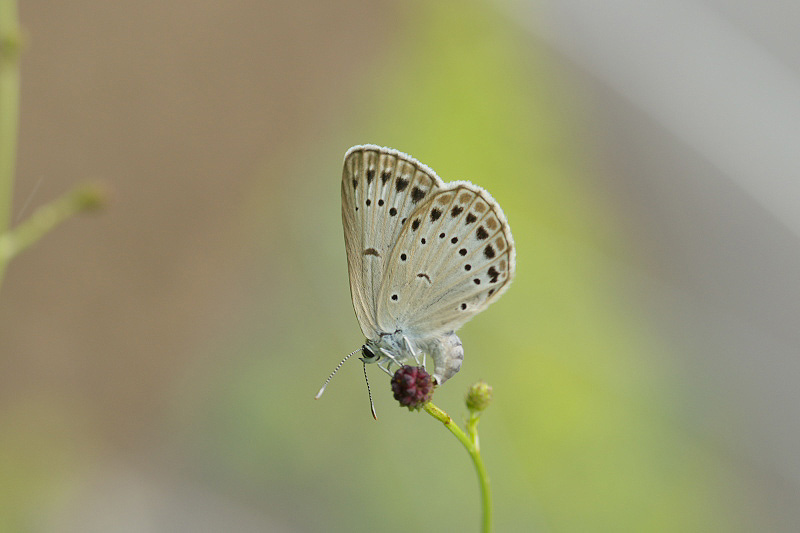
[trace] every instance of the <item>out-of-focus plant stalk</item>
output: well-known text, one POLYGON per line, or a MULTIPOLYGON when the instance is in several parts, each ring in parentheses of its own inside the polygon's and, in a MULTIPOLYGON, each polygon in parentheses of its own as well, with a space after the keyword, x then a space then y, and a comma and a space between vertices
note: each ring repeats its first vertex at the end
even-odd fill
MULTIPOLYGON (((20 88, 19 55, 21 40, 16 0, 0 0, 0 235, 4 234, 9 228, 11 217, 11 208, 19 116, 19 98, 20 88)), ((0 261, 0 280, 2 280, 7 261, 0 261)))
POLYGON ((54 228, 77 213, 96 210, 103 206, 106 201, 106 194, 102 187, 92 184, 75 187, 72 191, 40 207, 27 219, 13 228, 0 234, 0 272, 10 260, 21 252, 35 243, 54 228))
POLYGON ((0 234, 9 227, 11 212, 11 202, 18 126, 20 81, 19 66, 20 32, 18 20, 16 0, 0 0, 0 234))
POLYGON ((19 24, 16 0, 0 0, 0 285, 8 263, 15 256, 36 242, 43 236, 62 222, 78 212, 94 210, 102 206, 105 200, 105 190, 95 185, 78 186, 72 191, 38 209, 27 219, 11 230, 11 211, 19 119, 20 81, 19 56, 22 43, 22 35, 19 24))

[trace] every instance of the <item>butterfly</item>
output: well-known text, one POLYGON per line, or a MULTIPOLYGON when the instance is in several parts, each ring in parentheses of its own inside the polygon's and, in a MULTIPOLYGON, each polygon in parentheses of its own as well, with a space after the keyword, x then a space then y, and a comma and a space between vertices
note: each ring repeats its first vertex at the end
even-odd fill
POLYGON ((433 379, 439 386, 455 375, 461 367, 465 351, 455 331, 499 298, 509 287, 515 273, 515 248, 509 225, 501 208, 487 191, 467 181, 443 182, 432 169, 406 154, 393 149, 374 145, 361 145, 350 148, 345 154, 341 187, 344 236, 353 306, 366 342, 338 364, 316 396, 321 396, 332 377, 350 356, 361 350, 366 375, 366 363, 374 363, 391 376, 391 368, 433 359, 433 379))

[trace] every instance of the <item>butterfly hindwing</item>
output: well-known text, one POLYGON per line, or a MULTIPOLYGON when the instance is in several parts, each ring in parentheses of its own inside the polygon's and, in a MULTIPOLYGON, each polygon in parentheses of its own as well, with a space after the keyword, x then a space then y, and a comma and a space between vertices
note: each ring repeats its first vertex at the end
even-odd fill
POLYGON ((404 223, 415 209, 444 185, 432 170, 407 155, 392 149, 370 145, 354 146, 345 154, 342 184, 342 215, 351 291, 354 307, 361 329, 367 338, 375 338, 380 329, 377 321, 376 306, 377 296, 382 281, 386 276, 386 268, 392 248, 399 235, 404 223))
POLYGON ((377 325, 385 331, 400 330, 421 337, 456 330, 473 316, 495 301, 509 286, 515 267, 515 249, 509 226, 502 210, 488 192, 468 182, 451 182, 424 201, 410 216, 401 229, 391 253, 377 300, 377 325))

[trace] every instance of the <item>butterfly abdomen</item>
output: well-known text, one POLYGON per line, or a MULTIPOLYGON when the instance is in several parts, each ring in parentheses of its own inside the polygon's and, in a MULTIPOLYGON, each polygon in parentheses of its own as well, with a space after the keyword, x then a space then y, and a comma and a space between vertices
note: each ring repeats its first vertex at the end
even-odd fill
POLYGON ((456 374, 461 368, 464 356, 463 346, 461 341, 455 332, 449 332, 420 343, 422 350, 430 357, 434 360, 434 376, 439 386, 456 374))

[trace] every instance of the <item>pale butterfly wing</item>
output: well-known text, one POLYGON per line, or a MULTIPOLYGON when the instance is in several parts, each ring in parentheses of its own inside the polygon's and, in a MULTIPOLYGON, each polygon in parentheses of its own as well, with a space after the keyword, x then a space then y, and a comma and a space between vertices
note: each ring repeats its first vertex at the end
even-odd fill
POLYGON ((377 299, 377 326, 384 331, 402 330, 408 336, 423 338, 454 331, 497 299, 509 286, 515 271, 515 248, 508 223, 502 210, 487 191, 468 182, 451 182, 420 204, 402 227, 392 250, 377 299))
POLYGON ((443 183, 433 171, 408 155, 398 151, 373 145, 354 146, 345 154, 342 184, 342 216, 351 292, 354 308, 362 331, 367 338, 373 339, 386 330, 380 328, 377 316, 377 298, 382 281, 386 278, 387 267, 392 248, 411 213, 435 192, 443 187, 443 183))

